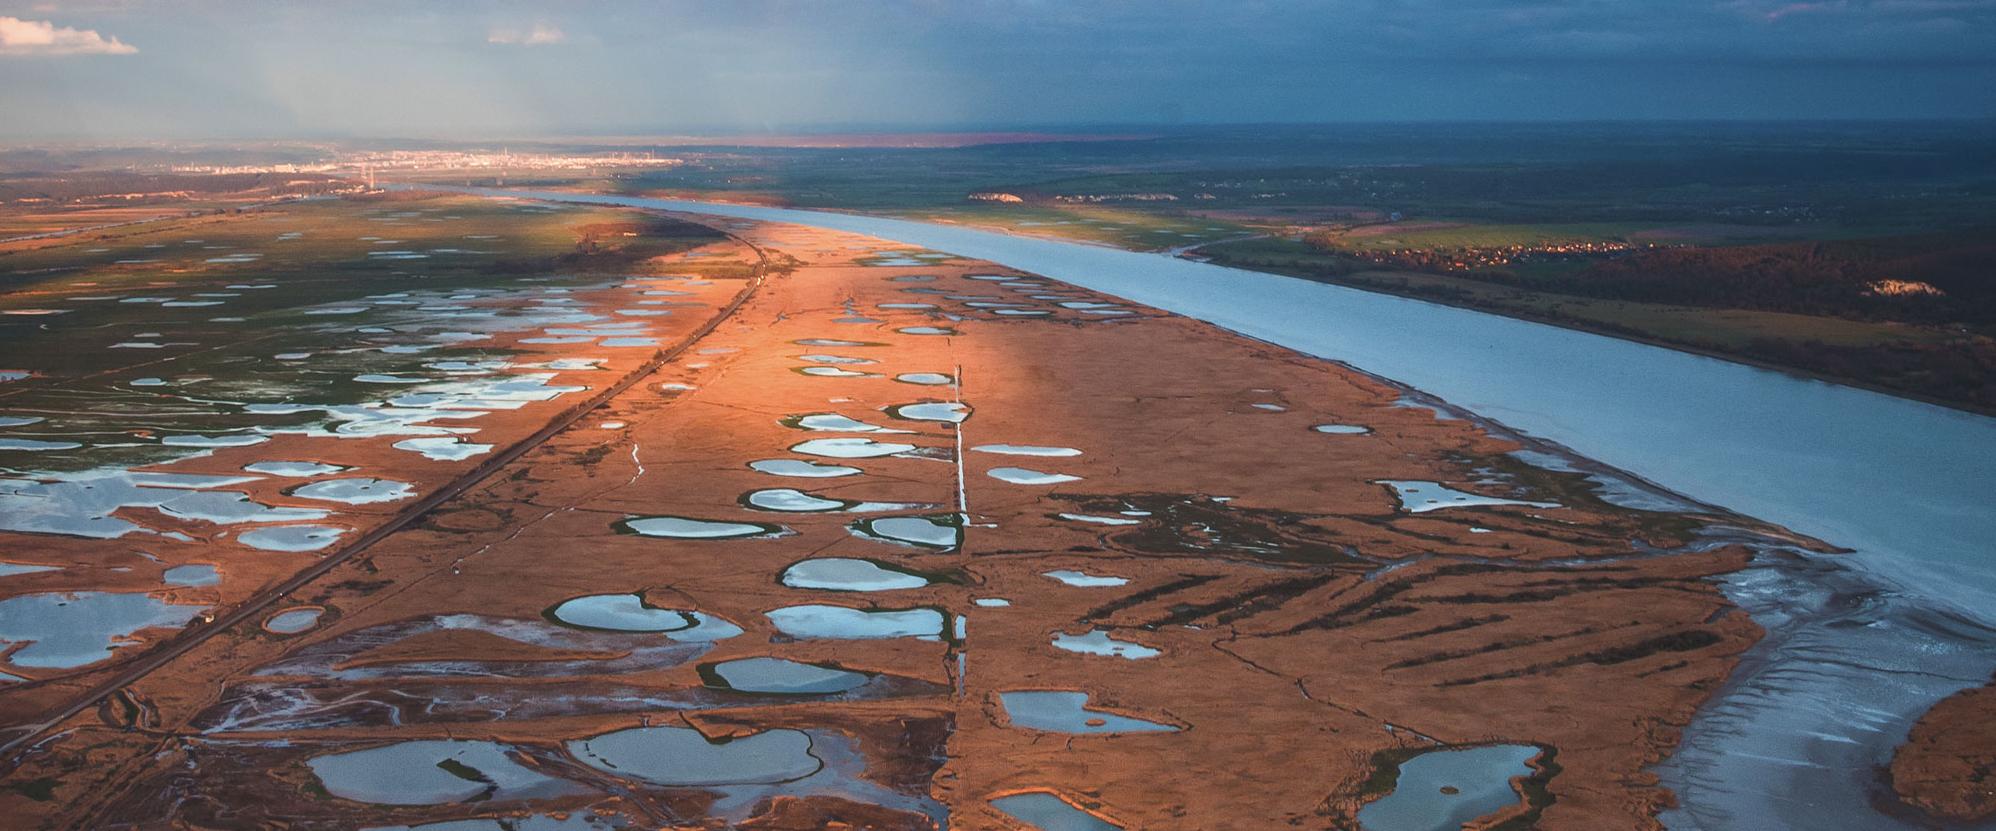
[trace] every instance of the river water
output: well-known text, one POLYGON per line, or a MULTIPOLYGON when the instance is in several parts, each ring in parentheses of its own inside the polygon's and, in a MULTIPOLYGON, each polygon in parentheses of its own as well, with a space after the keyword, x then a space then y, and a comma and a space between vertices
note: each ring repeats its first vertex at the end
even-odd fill
POLYGON ((1400 382, 1479 415, 1701 501, 1772 522, 1852 550, 1834 558, 1770 558, 1729 582, 1725 589, 1772 633, 1690 726, 1678 754, 1657 769, 1685 806, 1664 817, 1673 828, 1918 828, 1877 810, 1878 771, 1913 720, 1936 699, 1988 678, 1996 662, 1996 496, 1996 419, 1659 347, 1415 300, 1151 254, 955 226, 839 213, 618 196, 483 190, 489 195, 610 204, 790 223, 859 233, 998 263, 1180 314, 1400 382))

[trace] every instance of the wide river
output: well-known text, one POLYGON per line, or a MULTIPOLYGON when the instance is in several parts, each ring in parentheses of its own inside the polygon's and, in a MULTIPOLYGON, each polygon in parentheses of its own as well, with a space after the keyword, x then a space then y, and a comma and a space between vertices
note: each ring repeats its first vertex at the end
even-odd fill
POLYGON ((465 189, 486 195, 619 205, 790 223, 854 232, 995 262, 1177 313, 1382 376, 1698 500, 1757 517, 1852 550, 1826 560, 1854 566, 1857 580, 1823 568, 1824 557, 1787 564, 1774 557, 1726 579, 1725 590, 1769 631, 1685 731, 1676 752, 1655 769, 1681 802, 1662 818, 1674 829, 1801 828, 1916 829, 1925 824, 1900 812, 1881 813, 1881 769, 1920 713, 1953 691, 1985 682, 1996 665, 1996 419, 1659 347, 1414 300, 1151 254, 955 226, 831 212, 584 194, 465 189))

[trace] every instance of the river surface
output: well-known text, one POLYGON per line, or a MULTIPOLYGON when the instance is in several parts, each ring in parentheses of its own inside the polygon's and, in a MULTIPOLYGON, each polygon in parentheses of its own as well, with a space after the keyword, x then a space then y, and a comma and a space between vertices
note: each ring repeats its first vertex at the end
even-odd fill
POLYGON ((1833 560, 1862 572, 1860 582, 1819 572, 1835 564, 1761 565, 1730 580, 1727 589, 1771 634, 1691 725, 1677 754, 1658 770, 1685 805, 1664 818, 1676 828, 1917 826, 1875 811, 1876 771, 1914 719, 1940 697, 1987 679, 1996 658, 1989 626, 1996 618, 1996 419, 1645 344, 1388 295, 1150 254, 948 225, 829 212, 573 193, 471 190, 489 195, 631 206, 797 224, 853 232, 990 261, 1198 319, 1405 384, 1468 411, 1704 502, 1782 525, 1852 551, 1833 560))

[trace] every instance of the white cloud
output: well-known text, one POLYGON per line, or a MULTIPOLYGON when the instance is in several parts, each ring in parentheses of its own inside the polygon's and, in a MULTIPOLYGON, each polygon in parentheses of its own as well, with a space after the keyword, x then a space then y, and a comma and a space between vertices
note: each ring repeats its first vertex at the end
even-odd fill
POLYGON ((7 16, 0 16, 0 55, 49 56, 91 54, 135 54, 138 50, 114 37, 106 38, 95 31, 55 26, 52 22, 28 20, 7 16))
POLYGON ((488 35, 488 42, 494 44, 534 46, 558 44, 566 41, 567 36, 560 28, 544 23, 538 23, 526 31, 509 28, 493 28, 488 35))

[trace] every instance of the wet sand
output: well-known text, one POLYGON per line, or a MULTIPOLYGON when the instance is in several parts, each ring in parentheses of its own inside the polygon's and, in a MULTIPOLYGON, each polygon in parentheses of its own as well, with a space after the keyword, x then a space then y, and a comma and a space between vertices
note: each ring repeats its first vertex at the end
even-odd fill
MULTIPOLYGON (((1353 827, 1360 807, 1389 794, 1396 766, 1434 749, 1502 744, 1537 747, 1514 804, 1492 816, 1550 829, 1650 828, 1670 798, 1648 770, 1761 632, 1712 582, 1748 563, 1747 545, 1780 533, 1735 516, 1617 508, 1587 476, 1526 465, 1514 440, 1408 400, 1404 391, 1356 372, 1189 320, 1019 273, 830 231, 734 222, 728 226, 781 262, 795 261, 677 359, 468 491, 271 607, 324 610, 303 632, 277 633, 260 617, 212 638, 52 733, 5 776, 4 810, 40 827, 143 825, 353 827, 558 812, 644 826, 743 827, 1018 828, 991 799, 1044 792, 1121 828, 1353 827), (397 742, 495 741, 513 763, 558 784, 528 786, 467 760, 472 793, 411 804, 368 802, 309 762, 397 742), (810 758, 757 754, 729 782, 680 782, 671 771, 593 767, 575 742, 610 744, 616 731, 670 727, 737 742, 803 734, 810 758), (1177 729, 1072 735, 1024 728, 1007 715, 1000 692, 1084 691, 1089 709, 1177 729), (868 677, 837 692, 765 693, 719 684, 713 664, 768 656, 868 677), (780 576, 800 559, 860 559, 925 583, 866 592, 786 586, 780 576), (806 477, 760 473, 750 463, 786 459, 860 472, 806 477), (555 614, 595 604, 609 611, 583 629, 555 614), (1046 574, 1070 571, 1127 582, 1080 586, 1046 574), (1523 504, 1452 504, 1446 490, 1523 504), (810 497, 751 498, 777 488, 810 497)), ((66 690, 43 684, 34 698, 4 708, 17 722, 66 690)))

